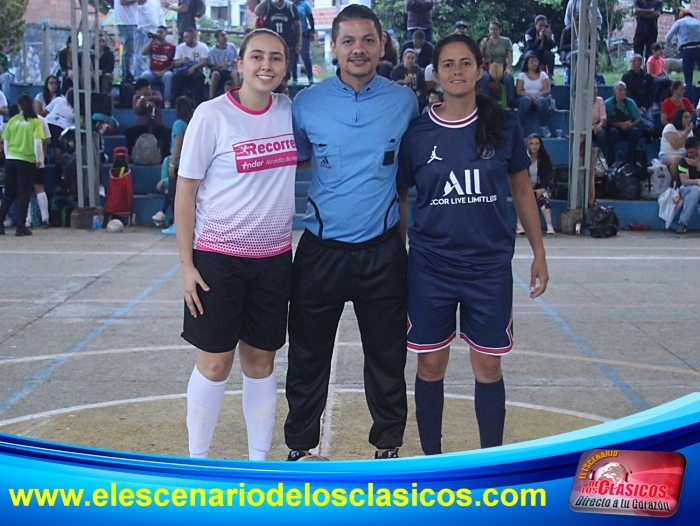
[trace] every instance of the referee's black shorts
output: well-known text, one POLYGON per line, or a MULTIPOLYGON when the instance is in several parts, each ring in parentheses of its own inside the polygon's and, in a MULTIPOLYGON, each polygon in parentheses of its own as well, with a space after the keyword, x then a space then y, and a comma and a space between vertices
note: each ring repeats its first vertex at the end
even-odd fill
POLYGON ((286 340, 286 328, 291 279, 292 250, 276 256, 265 258, 243 258, 205 251, 193 250, 193 263, 210 289, 207 293, 197 286, 197 292, 205 313, 194 319, 185 303, 182 337, 197 348, 210 353, 220 353, 233 350, 240 339, 252 346, 262 350, 275 351, 283 346, 286 340))

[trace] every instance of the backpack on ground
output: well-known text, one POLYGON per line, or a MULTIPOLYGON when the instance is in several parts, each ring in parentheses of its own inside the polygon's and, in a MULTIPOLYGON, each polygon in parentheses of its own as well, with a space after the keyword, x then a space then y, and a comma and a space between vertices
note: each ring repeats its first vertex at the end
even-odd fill
POLYGON ((613 207, 605 207, 595 204, 587 211, 585 217, 586 225, 589 230, 591 237, 598 238, 606 238, 616 236, 619 226, 619 219, 615 212, 613 207))
POLYGON ((137 140, 132 152, 132 158, 133 164, 142 165, 162 165, 162 158, 156 137, 149 133, 144 133, 137 140))
POLYGON ((69 227, 71 214, 73 210, 73 206, 70 201, 66 196, 55 193, 51 198, 49 210, 49 222, 51 226, 58 227, 69 227))
POLYGON ((193 0, 191 4, 191 9, 194 9, 194 18, 200 18, 204 16, 206 12, 206 4, 204 0, 193 0))

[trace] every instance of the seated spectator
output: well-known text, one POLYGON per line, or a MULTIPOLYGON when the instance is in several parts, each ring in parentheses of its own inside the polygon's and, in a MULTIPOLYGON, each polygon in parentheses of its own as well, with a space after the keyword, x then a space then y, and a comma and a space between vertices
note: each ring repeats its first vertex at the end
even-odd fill
POLYGON ((10 68, 10 63, 8 55, 0 51, 0 90, 4 93, 6 97, 9 96, 12 78, 12 76, 9 70, 10 68))
POLYGON ((677 183, 679 178, 678 167, 678 163, 685 154, 685 140, 693 136, 692 126, 693 128, 691 113, 683 108, 677 110, 672 122, 664 127, 661 138, 659 154, 659 160, 668 167, 672 176, 672 180, 677 183))
POLYGON ((654 95, 654 107, 659 108, 665 98, 672 83, 664 69, 665 61, 662 55, 662 47, 658 42, 651 45, 652 56, 648 60, 646 65, 647 71, 654 79, 655 90, 654 95))
MULTIPOLYGON (((592 141, 594 146, 598 148, 607 159, 606 129, 607 121, 607 116, 604 99, 598 96, 598 86, 594 84, 594 100, 592 116, 592 141)), ((588 201, 589 207, 593 205, 595 201, 595 160, 594 151, 592 147, 591 152, 589 179, 589 188, 588 201)), ((581 145, 583 152, 585 152, 585 141, 581 145)), ((580 153, 582 157, 584 153, 580 153)))
POLYGON ((402 56, 402 63, 396 66, 391 73, 390 79, 396 82, 396 84, 409 87, 415 93, 422 108, 426 91, 425 81, 421 68, 415 64, 416 56, 412 49, 406 49, 402 56))
POLYGON ((467 34, 467 26, 465 22, 460 20, 461 21, 457 21, 454 25, 454 31, 452 31, 456 34, 467 34))
POLYGON ((205 81, 203 69, 207 64, 209 50, 205 44, 198 42, 197 32, 193 29, 186 29, 184 36, 184 41, 177 46, 173 63, 175 70, 173 78, 173 94, 176 99, 183 95, 186 89, 191 89, 193 93, 193 105, 195 106, 202 101, 205 81))
POLYGON ((208 65, 211 71, 210 82, 210 99, 214 99, 220 79, 225 83, 229 78, 238 84, 238 74, 236 61, 238 57, 238 51, 234 44, 228 43, 226 30, 219 30, 215 33, 216 45, 209 48, 208 57, 208 65))
POLYGON ((45 80, 43 91, 37 94, 34 100, 34 105, 35 111, 38 116, 46 117, 48 114, 47 107, 55 98, 60 96, 59 81, 57 77, 53 75, 49 75, 45 80))
POLYGON ((159 26, 157 32, 143 48, 140 52, 144 55, 150 55, 149 64, 149 69, 142 74, 141 78, 146 78, 151 86, 159 82, 163 82, 164 90, 163 96, 165 109, 172 107, 172 97, 173 61, 175 53, 175 46, 166 40, 168 32, 166 26, 159 26))
POLYGON ((130 155, 139 137, 145 133, 151 133, 157 138, 161 147, 162 157, 166 156, 169 148, 170 130, 163 125, 162 108, 162 97, 159 92, 151 89, 148 80, 142 77, 136 81, 135 88, 135 93, 132 100, 132 108, 136 118, 136 124, 124 130, 128 150, 130 155))
MULTIPOLYGON (((558 48, 561 63, 565 66, 565 76, 564 85, 570 85, 570 72, 572 49, 573 49, 572 40, 573 29, 571 25, 567 25, 562 31, 558 48)), ((579 18, 576 16, 575 21, 579 18)))
POLYGON ((538 60, 541 68, 551 77, 554 70, 554 54, 552 50, 556 47, 556 45, 552 31, 544 15, 536 15, 534 25, 529 28, 525 34, 525 52, 530 52, 534 53, 538 60))
POLYGON ((550 104, 549 96, 551 91, 549 78, 546 72, 540 70, 538 57, 532 52, 527 52, 523 58, 522 70, 517 77, 516 87, 518 119, 524 130, 526 118, 532 110, 536 112, 543 137, 547 138, 551 137, 551 133, 547 126, 548 111, 550 104))
POLYGON ((115 58, 113 52, 107 44, 106 35, 104 34, 100 34, 99 39, 99 45, 98 49, 99 53, 99 61, 98 63, 99 71, 100 93, 107 94, 111 92, 113 81, 113 74, 115 63, 115 58))
POLYGON ((644 126, 642 118, 636 103, 626 96, 626 86, 624 82, 619 81, 614 84, 614 95, 605 101, 605 108, 607 115, 607 127, 606 132, 608 139, 608 152, 607 161, 610 166, 616 161, 616 145, 620 139, 628 141, 628 159, 632 159, 644 132, 644 126))
POLYGON ((654 90, 655 89, 653 77, 642 69, 642 57, 638 54, 634 54, 630 60, 630 70, 623 74, 622 79, 627 88, 627 97, 633 99, 643 116, 649 121, 645 124, 650 128, 652 124, 652 113, 654 90))
POLYGON ((427 113, 430 107, 436 104, 443 102, 443 94, 439 91, 435 89, 429 89, 427 92, 427 105, 423 108, 422 113, 427 113))
POLYGON ((71 36, 68 36, 66 43, 66 47, 62 49, 58 52, 57 58, 60 68, 59 76, 61 81, 61 93, 65 95, 73 86, 73 76, 72 53, 71 49, 72 45, 71 36))
POLYGON ((491 96, 497 95, 496 99, 500 100, 501 89, 505 90, 505 97, 507 106, 511 106, 515 98, 515 86, 512 69, 513 55, 513 46, 510 39, 501 35, 502 25, 498 20, 490 21, 489 30, 489 36, 481 41, 480 48, 484 61, 488 62, 488 66, 482 71, 482 93, 491 96), (495 85, 496 89, 490 89, 490 85, 495 85))
POLYGON ((62 174, 62 165, 61 163, 62 151, 60 143, 60 137, 65 129, 75 125, 75 115, 73 107, 73 91, 71 87, 68 91, 65 96, 57 96, 46 107, 47 114, 45 118, 51 134, 51 145, 54 149, 54 162, 56 166, 56 177, 59 181, 62 174))
POLYGON ((430 42, 426 41, 425 34, 422 30, 418 30, 413 33, 412 40, 407 41, 401 46, 400 53, 401 57, 403 57, 406 50, 411 49, 415 54, 416 58, 415 62, 420 68, 424 69, 432 62, 433 46, 430 42))
MULTIPOLYGON (((192 117, 192 109, 190 100, 186 97, 179 97, 175 102, 177 119, 172 127, 170 148, 172 152, 172 156, 168 168, 168 192, 174 207, 178 173, 183 142, 186 129, 192 117)), ((175 224, 162 231, 163 234, 176 235, 175 224)))
MULTIPOLYGON (((550 156, 545 148, 540 136, 536 134, 532 134, 526 138, 526 146, 528 154, 531 160, 531 164, 528 169, 529 176, 533 189, 538 208, 540 209, 545 220, 548 235, 555 234, 552 222, 551 207, 549 200, 549 193, 553 172, 553 167, 550 156)), ((516 233, 521 234, 526 234, 518 217, 516 228, 516 233)))
POLYGON ((693 109, 692 105, 689 99, 684 96, 686 88, 684 84, 680 81, 677 80, 672 82, 669 92, 669 97, 664 100, 661 107, 661 121, 664 126, 670 123, 673 119, 677 110, 683 108, 692 113, 693 109))
POLYGON ((684 235, 687 231, 687 226, 692 216, 693 211, 697 208, 700 214, 700 208, 698 204, 700 200, 700 160, 699 156, 700 142, 697 137, 689 137, 684 144, 686 154, 679 162, 678 169, 681 185, 679 192, 683 199, 683 203, 676 232, 684 235))
POLYGON ((424 71, 424 77, 426 84, 426 89, 429 90, 434 89, 442 93, 442 88, 436 83, 434 75, 434 69, 432 64, 429 64, 424 71))
POLYGON ((398 52, 394 45, 393 40, 387 31, 383 31, 383 36, 385 40, 384 47, 384 52, 380 62, 377 64, 377 75, 384 77, 389 79, 393 68, 398 64, 398 52))

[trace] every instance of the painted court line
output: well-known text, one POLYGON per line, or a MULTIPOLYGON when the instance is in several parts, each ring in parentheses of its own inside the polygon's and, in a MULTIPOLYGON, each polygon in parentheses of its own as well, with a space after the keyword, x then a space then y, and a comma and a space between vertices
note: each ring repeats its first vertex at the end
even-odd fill
MULTIPOLYGON (((539 297, 534 300, 573 342, 589 357, 595 360, 595 364, 615 386, 619 389, 641 410, 645 410, 651 407, 637 392, 618 375, 610 365, 600 362, 601 358, 572 327, 567 324, 542 298, 539 297)), ((513 276, 514 280, 526 293, 530 292, 529 285, 525 282, 513 271, 513 276)))
POLYGON ((29 393, 52 373, 59 368, 74 354, 80 351, 109 327, 127 313, 161 284, 179 270, 179 265, 176 265, 154 281, 109 318, 100 323, 97 327, 67 351, 63 357, 54 360, 40 371, 32 378, 0 404, 0 415, 4 414, 10 408, 29 393))
MULTIPOLYGON (((0 421, 0 427, 8 426, 14 424, 66 414, 94 409, 124 405, 186 398, 186 393, 178 394, 158 395, 128 399, 116 400, 105 402, 75 406, 22 416, 0 421)), ((553 413, 579 417, 601 422, 608 422, 610 418, 552 407, 515 402, 505 402, 509 406, 545 411, 553 413)), ((364 394, 364 389, 350 389, 338 388, 335 392, 341 394, 351 393, 364 394)), ((445 393, 445 398, 473 400, 473 396, 445 393)), ((226 391, 225 395, 242 395, 242 390, 226 391)), ((285 394, 285 389, 277 389, 277 395, 285 394)), ((407 395, 414 396, 414 391, 407 391, 407 395)), ((181 419, 184 424, 185 418, 184 411, 181 419)))

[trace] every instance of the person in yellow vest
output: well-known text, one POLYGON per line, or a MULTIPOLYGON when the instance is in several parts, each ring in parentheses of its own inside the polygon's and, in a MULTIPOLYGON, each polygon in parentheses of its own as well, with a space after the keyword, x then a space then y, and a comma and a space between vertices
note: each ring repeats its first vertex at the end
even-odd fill
POLYGON ((42 168, 44 163, 43 142, 45 137, 43 127, 34 110, 32 97, 26 93, 19 96, 18 107, 21 112, 10 119, 2 133, 5 157, 5 188, 0 207, 0 236, 5 234, 3 223, 6 217, 12 202, 17 196, 19 206, 16 236, 27 236, 33 234, 25 225, 29 202, 37 169, 42 168))

